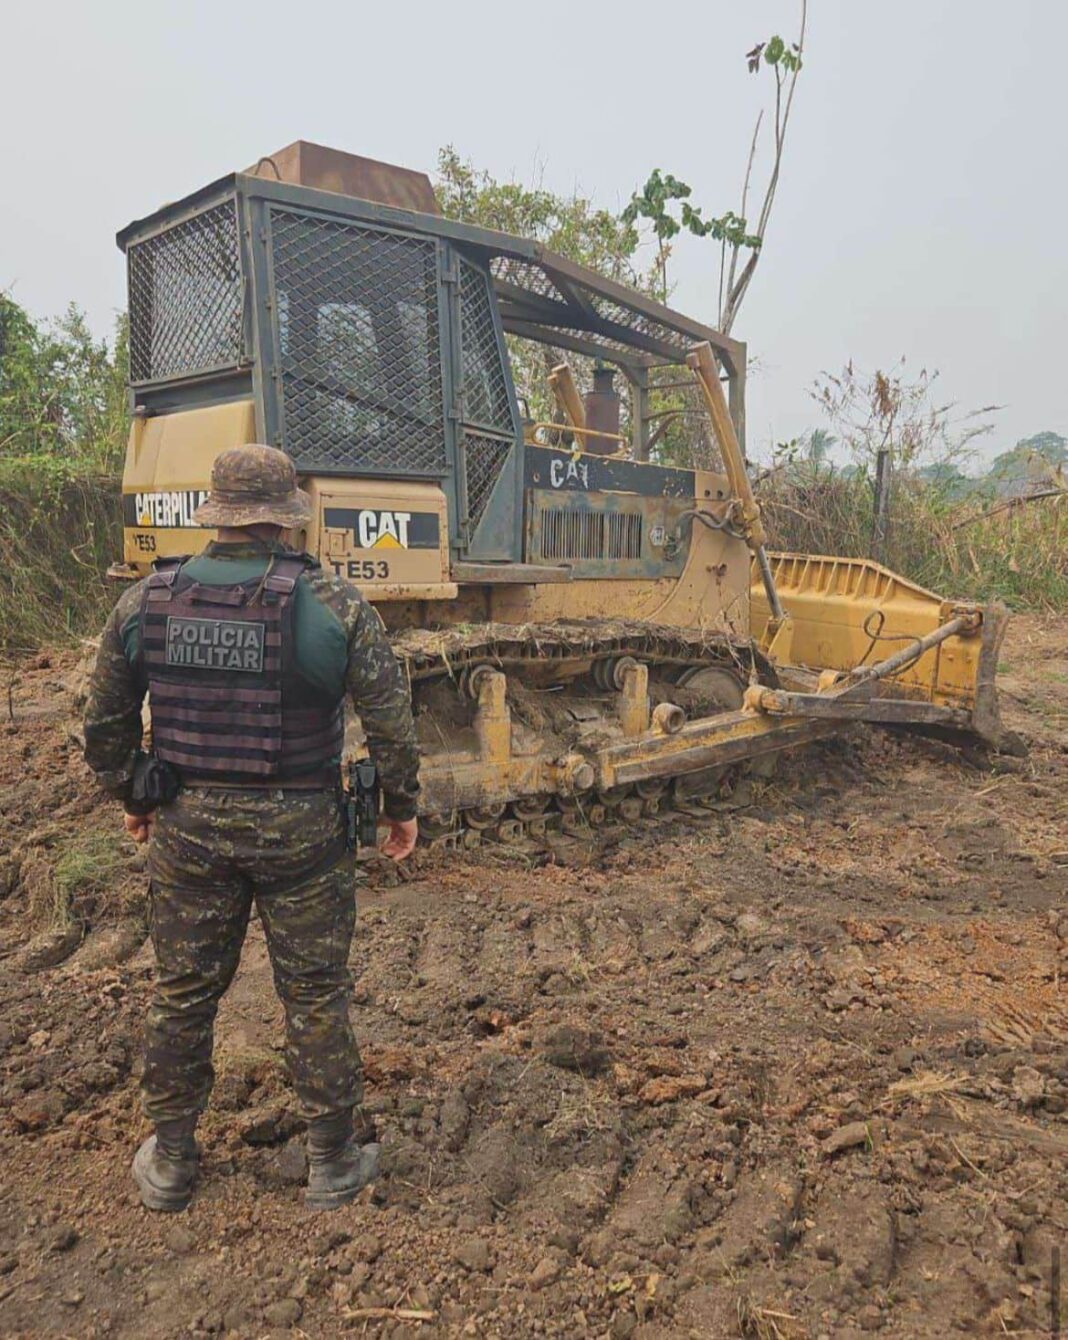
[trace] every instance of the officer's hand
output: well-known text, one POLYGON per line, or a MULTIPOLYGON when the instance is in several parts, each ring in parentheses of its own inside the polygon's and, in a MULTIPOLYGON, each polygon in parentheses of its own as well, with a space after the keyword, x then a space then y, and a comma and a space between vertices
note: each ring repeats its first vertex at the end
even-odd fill
POLYGON ((417 820, 400 821, 388 819, 389 833, 381 848, 384 855, 396 861, 400 861, 412 853, 415 847, 418 834, 418 825, 417 820))
POLYGON ((124 812, 124 827, 135 843, 141 844, 147 842, 151 835, 151 830, 155 820, 154 812, 146 815, 136 815, 124 812))

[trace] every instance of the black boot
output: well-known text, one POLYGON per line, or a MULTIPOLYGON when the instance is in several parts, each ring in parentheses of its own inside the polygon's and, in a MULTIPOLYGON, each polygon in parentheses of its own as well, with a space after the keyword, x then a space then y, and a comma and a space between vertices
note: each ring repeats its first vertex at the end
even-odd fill
POLYGON ((360 1145, 360 1136, 353 1133, 353 1114, 351 1109, 325 1117, 313 1119, 309 1124, 308 1141, 309 1179, 304 1201, 310 1208, 321 1210, 333 1209, 352 1200, 378 1174, 380 1145, 376 1142, 360 1145))
POLYGON ((145 1207, 155 1211, 176 1212, 184 1210, 191 1200, 197 1169, 198 1151, 194 1138, 197 1114, 188 1117, 158 1123, 154 1134, 141 1145, 133 1162, 132 1171, 145 1207))

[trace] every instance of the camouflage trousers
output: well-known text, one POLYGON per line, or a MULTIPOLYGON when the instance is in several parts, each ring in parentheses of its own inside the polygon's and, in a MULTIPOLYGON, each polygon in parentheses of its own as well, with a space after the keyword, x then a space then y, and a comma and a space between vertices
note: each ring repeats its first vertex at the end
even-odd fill
POLYGON ((237 969, 254 898, 264 930, 276 989, 285 1009, 287 1061, 304 1119, 312 1119, 359 1105, 362 1094, 360 1059, 348 1016, 352 982, 347 963, 355 922, 354 860, 344 853, 344 827, 335 793, 190 787, 157 813, 149 849, 151 892, 150 927, 158 971, 146 1025, 142 1092, 145 1114, 155 1123, 201 1112, 213 1085, 213 1028, 218 1005, 237 969))

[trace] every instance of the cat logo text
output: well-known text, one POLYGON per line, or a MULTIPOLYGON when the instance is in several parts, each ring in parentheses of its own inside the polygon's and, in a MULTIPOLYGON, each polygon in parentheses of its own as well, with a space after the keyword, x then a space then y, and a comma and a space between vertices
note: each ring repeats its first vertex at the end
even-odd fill
POLYGON ((430 513, 366 508, 328 507, 324 509, 323 521, 327 529, 341 529, 351 532, 356 549, 364 550, 437 548, 439 541, 439 521, 437 513, 430 513))

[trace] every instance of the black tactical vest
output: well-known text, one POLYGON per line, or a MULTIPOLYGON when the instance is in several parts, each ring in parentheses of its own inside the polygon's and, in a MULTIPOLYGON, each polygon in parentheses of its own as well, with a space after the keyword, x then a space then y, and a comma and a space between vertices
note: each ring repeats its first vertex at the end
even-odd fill
POLYGON ((148 684, 154 750, 159 757, 175 767, 185 782, 217 785, 329 787, 338 784, 344 725, 342 701, 318 706, 298 706, 293 625, 293 597, 299 575, 314 561, 303 556, 272 558, 267 574, 233 586, 202 585, 185 573, 183 560, 161 560, 147 581, 140 613, 140 657, 148 684))

